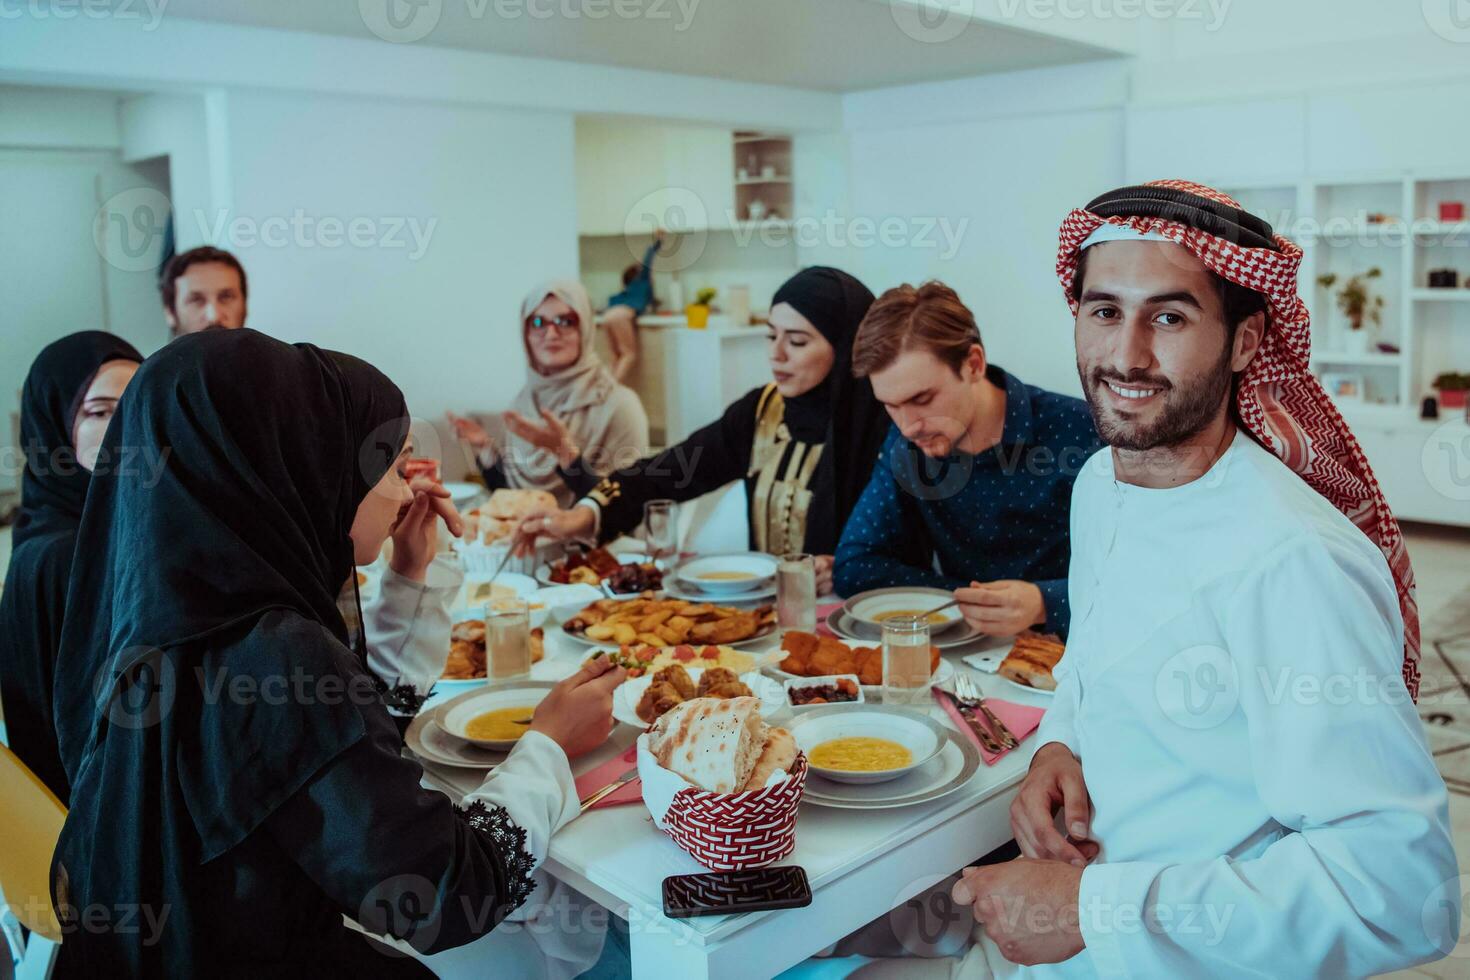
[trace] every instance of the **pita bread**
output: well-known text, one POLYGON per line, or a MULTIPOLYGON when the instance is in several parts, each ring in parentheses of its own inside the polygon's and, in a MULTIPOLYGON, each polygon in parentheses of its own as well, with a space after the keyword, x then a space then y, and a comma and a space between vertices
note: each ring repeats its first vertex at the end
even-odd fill
POLYGON ((555 496, 545 490, 525 489, 502 489, 494 490, 489 500, 481 509, 483 514, 500 521, 516 523, 530 515, 533 510, 539 509, 555 511, 560 508, 555 496))
POLYGON ((777 771, 789 775, 796 762, 797 748, 794 738, 789 731, 783 728, 772 727, 768 729, 764 747, 745 783, 742 787, 742 792, 763 789, 777 771))
POLYGON ((737 793, 745 784, 765 745, 766 727, 760 716, 761 701, 753 696, 729 699, 695 698, 679 704, 662 715, 651 731, 650 749, 659 765, 681 776, 696 787, 719 793, 737 793))

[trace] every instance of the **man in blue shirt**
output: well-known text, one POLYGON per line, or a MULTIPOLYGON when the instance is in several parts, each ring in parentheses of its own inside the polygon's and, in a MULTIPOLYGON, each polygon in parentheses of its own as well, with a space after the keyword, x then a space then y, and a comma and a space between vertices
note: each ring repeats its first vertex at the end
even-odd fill
POLYGON ((987 361, 974 316, 949 286, 931 281, 917 288, 907 284, 888 291, 873 304, 855 339, 853 373, 870 378, 875 394, 894 422, 870 481, 845 527, 835 558, 834 587, 846 597, 874 588, 911 585, 953 590, 967 621, 988 634, 1013 635, 1035 626, 1064 635, 1071 617, 1067 597, 1069 510, 1073 482, 1084 461, 1101 445, 1085 402, 1027 385, 987 361))

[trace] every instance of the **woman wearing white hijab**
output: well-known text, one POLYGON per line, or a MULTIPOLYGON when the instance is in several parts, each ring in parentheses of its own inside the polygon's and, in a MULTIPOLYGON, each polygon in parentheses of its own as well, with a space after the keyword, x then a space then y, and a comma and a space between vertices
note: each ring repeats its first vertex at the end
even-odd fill
POLYGON ((504 417, 508 431, 505 446, 497 446, 482 426, 472 420, 449 414, 458 436, 475 450, 488 488, 504 488, 549 490, 565 508, 596 485, 602 476, 647 454, 649 440, 647 416, 635 391, 617 382, 594 349, 595 324, 588 293, 578 281, 556 278, 530 291, 521 305, 522 336, 531 370, 527 385, 520 390, 504 417), (541 425, 550 426, 556 438, 548 443, 541 425))

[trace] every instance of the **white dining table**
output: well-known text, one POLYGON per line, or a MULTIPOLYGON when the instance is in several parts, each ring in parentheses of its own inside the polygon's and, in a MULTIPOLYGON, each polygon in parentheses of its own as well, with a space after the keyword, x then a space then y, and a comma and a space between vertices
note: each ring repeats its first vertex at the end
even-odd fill
MULTIPOLYGON (((1036 747, 1034 735, 991 766, 982 765, 964 786, 937 800, 890 810, 847 810, 804 802, 798 814, 795 852, 777 863, 803 867, 812 891, 812 903, 804 908, 672 919, 662 912, 662 882, 665 877, 708 871, 655 826, 645 806, 629 804, 590 810, 556 833, 543 869, 628 921, 634 978, 696 980, 771 977, 806 959, 1012 839, 1008 810, 1036 747)), ((1046 707, 1050 695, 1026 691, 992 674, 971 669, 959 658, 979 650, 1004 652, 1010 641, 981 640, 944 655, 958 670, 967 672, 988 696, 1046 707)), ((574 672, 592 649, 565 635, 554 623, 546 624, 545 660, 533 666, 532 679, 555 680, 574 672)), ((480 784, 481 773, 425 764, 425 782, 458 800, 480 784)), ((573 773, 580 774, 629 749, 639 732, 621 724, 603 747, 573 761, 573 773)), ((757 655, 777 645, 773 639, 740 647, 757 655)), ((933 717, 949 727, 953 725, 937 706, 928 707, 933 717)), ((768 719, 774 725, 790 719, 790 708, 768 719)))

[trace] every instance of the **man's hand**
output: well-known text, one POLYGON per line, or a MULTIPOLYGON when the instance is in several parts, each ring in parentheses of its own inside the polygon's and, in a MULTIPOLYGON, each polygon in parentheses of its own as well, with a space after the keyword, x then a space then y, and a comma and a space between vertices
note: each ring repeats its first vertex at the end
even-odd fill
POLYGON ((1007 959, 1022 966, 1065 961, 1084 949, 1078 913, 1081 870, 1065 863, 1021 857, 1006 863, 963 869, 961 879, 953 886, 952 897, 957 904, 971 905, 974 916, 1007 959))
POLYGON ((818 555, 814 557, 815 577, 815 596, 820 597, 829 595, 832 589, 834 565, 834 556, 828 555, 818 555))
POLYGON ((544 537, 559 541, 591 539, 595 525, 595 514, 589 507, 575 506, 569 510, 536 510, 524 519, 516 530, 512 546, 514 554, 520 558, 534 553, 538 540, 544 537))
POLYGON ((438 523, 442 521, 454 537, 460 537, 464 529, 463 520, 451 500, 451 495, 441 484, 429 477, 417 477, 410 484, 414 500, 405 506, 391 532, 394 545, 390 566, 395 573, 415 582, 424 582, 430 565, 438 551, 438 523))
POLYGON ((1045 603, 1040 590, 1035 584, 1017 580, 1002 580, 987 583, 973 582, 971 587, 958 589, 954 594, 964 619, 973 627, 989 635, 1014 636, 1035 625, 1044 624, 1046 619, 1045 603))
POLYGON ((569 429, 554 413, 544 409, 540 413, 543 424, 538 424, 513 411, 506 411, 503 416, 508 429, 513 433, 531 444, 556 456, 560 465, 564 467, 569 466, 577 457, 579 450, 575 445, 569 429))
POLYGON ((612 697, 614 689, 626 679, 626 671, 621 667, 613 667, 607 658, 598 658, 588 662, 574 674, 558 683, 537 706, 529 730, 539 732, 555 740, 570 759, 596 748, 606 740, 613 728, 612 697))
POLYGON ((1022 853, 1027 857, 1067 862, 1080 868, 1096 857, 1100 846, 1089 839, 1090 801, 1083 777, 1081 765, 1066 745, 1059 742, 1049 742, 1035 752, 1028 774, 1010 808, 1012 830, 1022 853), (1059 809, 1063 812, 1068 838, 1057 831, 1054 818, 1059 809))

